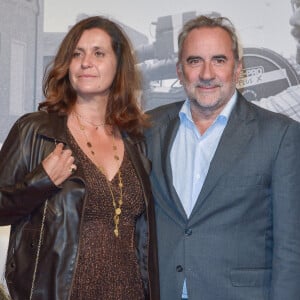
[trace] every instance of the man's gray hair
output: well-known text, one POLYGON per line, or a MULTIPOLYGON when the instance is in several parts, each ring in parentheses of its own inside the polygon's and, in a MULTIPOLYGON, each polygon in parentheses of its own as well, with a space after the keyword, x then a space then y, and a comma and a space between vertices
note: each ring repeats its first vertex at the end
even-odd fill
POLYGON ((236 62, 240 61, 242 54, 242 48, 239 43, 239 39, 237 35, 235 27, 229 19, 225 17, 210 17, 203 15, 197 17, 186 22, 183 27, 178 37, 178 60, 181 60, 183 44, 187 36, 193 29, 197 29, 205 27, 212 28, 218 27, 224 29, 230 35, 232 42, 232 48, 234 56, 236 62))

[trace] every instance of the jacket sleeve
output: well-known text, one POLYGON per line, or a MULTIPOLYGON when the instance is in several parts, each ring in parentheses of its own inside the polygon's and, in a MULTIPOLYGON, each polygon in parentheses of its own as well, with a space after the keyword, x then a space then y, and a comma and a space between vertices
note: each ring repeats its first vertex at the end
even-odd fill
POLYGON ((273 239, 274 239, 271 293, 270 300, 280 300, 285 299, 294 300, 299 299, 300 291, 300 125, 296 122, 288 127, 283 137, 274 162, 272 184, 273 206, 273 239))
POLYGON ((19 122, 17 121, 12 128, 5 141, 0 152, 0 226, 13 224, 25 216, 29 214, 36 208, 41 205, 44 201, 58 189, 53 183, 44 170, 40 161, 36 164, 32 161, 34 156, 32 152, 38 148, 34 143, 36 140, 32 138, 32 133, 25 132, 24 129, 20 134, 19 122))

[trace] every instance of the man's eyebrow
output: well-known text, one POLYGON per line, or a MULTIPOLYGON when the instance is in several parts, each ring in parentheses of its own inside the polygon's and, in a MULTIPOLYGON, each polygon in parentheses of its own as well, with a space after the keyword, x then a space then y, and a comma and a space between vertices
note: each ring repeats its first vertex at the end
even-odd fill
POLYGON ((186 62, 187 61, 195 59, 202 59, 202 57, 200 56, 189 56, 186 58, 186 62))
MULTIPOLYGON (((212 59, 221 59, 228 60, 228 57, 226 55, 222 54, 219 54, 212 56, 212 59)), ((188 56, 186 59, 187 62, 191 60, 195 60, 194 59, 198 60, 203 59, 201 56, 195 55, 190 55, 192 56, 188 56)))
POLYGON ((215 55, 211 58, 216 59, 221 59, 228 60, 228 57, 226 55, 220 54, 219 55, 215 55))

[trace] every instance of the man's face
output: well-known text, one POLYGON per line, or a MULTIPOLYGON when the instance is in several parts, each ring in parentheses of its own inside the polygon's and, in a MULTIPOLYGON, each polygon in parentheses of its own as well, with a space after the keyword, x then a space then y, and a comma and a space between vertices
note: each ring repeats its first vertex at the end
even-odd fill
POLYGON ((204 27, 197 29, 193 29, 188 35, 183 43, 182 54, 181 58, 177 65, 177 73, 180 80, 184 87, 190 101, 203 111, 221 111, 233 95, 238 77, 241 69, 241 63, 235 63, 234 54, 232 48, 232 41, 229 34, 223 29, 218 27, 212 28, 204 27))

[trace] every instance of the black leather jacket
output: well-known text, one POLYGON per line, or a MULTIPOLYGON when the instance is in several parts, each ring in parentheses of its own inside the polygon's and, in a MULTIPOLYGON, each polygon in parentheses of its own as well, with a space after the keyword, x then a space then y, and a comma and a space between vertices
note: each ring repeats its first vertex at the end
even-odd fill
MULTIPOLYGON (((68 147, 65 136, 66 130, 66 117, 55 113, 35 112, 23 116, 15 123, 2 147, 0 154, 0 225, 11 225, 11 230, 6 268, 6 279, 11 296, 15 300, 33 299, 52 300, 62 300, 69 299, 78 252, 78 242, 80 234, 85 196, 85 180, 75 174, 67 179, 61 186, 56 187, 47 175, 40 162, 54 149, 56 143, 62 142, 68 147)), ((147 210, 137 221, 136 230, 137 254, 146 294, 146 299, 159 300, 159 292, 156 241, 154 211, 148 175, 150 167, 149 162, 140 150, 141 142, 132 139, 124 133, 123 138, 127 153, 132 161, 142 185, 144 198, 147 210)))

